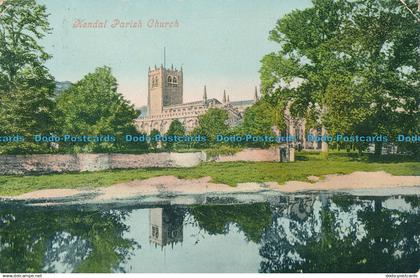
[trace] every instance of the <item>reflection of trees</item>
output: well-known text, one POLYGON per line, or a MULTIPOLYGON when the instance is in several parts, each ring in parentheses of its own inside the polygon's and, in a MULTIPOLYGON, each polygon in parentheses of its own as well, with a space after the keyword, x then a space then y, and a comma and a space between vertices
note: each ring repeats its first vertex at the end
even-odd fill
MULTIPOLYGON (((236 226, 247 239, 260 244, 260 254, 262 258, 260 265, 260 272, 416 272, 420 267, 420 203, 418 197, 389 198, 379 197, 360 198, 345 196, 303 195, 301 196, 281 197, 270 205, 266 203, 239 205, 205 205, 186 207, 168 206, 150 209, 150 240, 162 246, 182 241, 184 237, 183 225, 194 225, 199 226, 197 238, 206 234, 227 234, 232 226, 236 226)), ((3 205, 0 209, 0 272, 101 272, 124 271, 121 266, 129 259, 137 243, 123 237, 129 228, 125 223, 128 214, 127 210, 106 210, 88 211, 81 209, 54 209, 7 206, 3 205)))
POLYGON ((122 221, 128 216, 126 212, 110 210, 104 211, 87 211, 75 209, 63 210, 36 208, 28 208, 0 207, 0 272, 52 272, 56 271, 89 272, 100 272, 123 271, 118 266, 126 260, 137 245, 133 240, 124 239, 123 234, 129 229, 122 221))
POLYGON ((363 220, 369 233, 367 238, 360 243, 359 247, 363 262, 360 266, 361 271, 368 271, 372 268, 381 272, 417 272, 420 266, 420 206, 411 206, 407 198, 401 199, 395 198, 383 200, 377 198, 373 201, 373 205, 359 214, 363 220), (390 208, 389 203, 394 204, 390 208), (401 207, 394 207, 398 205, 401 207))
POLYGON ((230 224, 235 224, 244 234, 249 241, 260 242, 262 234, 271 221, 271 212, 268 204, 262 203, 257 204, 237 205, 208 205, 194 206, 189 209, 190 214, 192 214, 199 227, 212 235, 219 234, 228 234, 230 224))
MULTIPOLYGON (((336 196, 323 202, 319 199, 315 200, 312 205, 311 214, 303 221, 298 217, 290 213, 290 207, 295 205, 300 200, 295 200, 287 205, 273 207, 273 219, 269 229, 263 235, 260 253, 263 258, 260 267, 260 272, 414 272, 418 270, 420 259, 420 229, 419 204, 413 198, 402 199, 392 198, 388 199, 380 198, 356 200, 347 196, 336 196)), ((300 202, 307 202, 308 197, 302 197, 300 202)))

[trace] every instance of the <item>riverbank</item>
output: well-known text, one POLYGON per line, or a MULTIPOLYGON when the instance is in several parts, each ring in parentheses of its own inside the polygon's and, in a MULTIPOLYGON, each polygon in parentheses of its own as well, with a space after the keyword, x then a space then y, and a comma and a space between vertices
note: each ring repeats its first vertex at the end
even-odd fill
POLYGON ((218 200, 223 203, 225 199, 237 203, 250 203, 270 200, 284 194, 312 192, 343 193, 364 196, 409 195, 420 195, 420 176, 395 176, 382 172, 356 172, 346 175, 328 175, 322 180, 315 176, 310 176, 306 182, 298 181, 289 181, 282 185, 275 182, 266 182, 258 183, 254 182, 240 183, 234 187, 224 184, 212 182, 210 177, 186 180, 171 176, 165 176, 133 181, 94 189, 48 189, 31 192, 11 197, 3 197, 3 201, 15 201, 37 206, 81 205, 131 204, 151 205, 162 204, 180 204, 184 205, 200 203, 206 203, 210 200, 218 200))
POLYGON ((298 161, 293 163, 247 162, 206 163, 191 168, 120 170, 69 174, 59 174, 36 176, 0 176, 0 196, 7 197, 20 196, 32 192, 46 192, 52 196, 67 196, 86 192, 111 191, 116 188, 123 194, 130 195, 135 193, 144 194, 140 191, 132 192, 133 184, 137 184, 139 189, 156 193, 156 189, 147 188, 143 182, 152 181, 158 181, 159 186, 170 186, 173 192, 178 192, 189 194, 191 189, 198 190, 203 186, 207 190, 214 185, 218 186, 216 191, 223 187, 223 192, 240 189, 244 191, 256 191, 273 187, 278 187, 288 191, 309 189, 314 190, 329 190, 345 185, 350 188, 363 185, 363 188, 369 188, 376 185, 387 186, 409 186, 420 185, 420 162, 372 162, 347 155, 339 154, 331 154, 328 159, 322 159, 320 155, 304 153, 298 156, 298 161), (380 176, 376 173, 367 174, 358 179, 353 176, 348 177, 344 176, 356 172, 381 172, 380 176), (177 189, 176 183, 181 183, 183 189, 177 189), (325 183, 328 179, 328 175, 330 175, 329 185, 325 183), (392 182, 382 183, 381 179, 392 182), (312 181, 307 179, 312 176, 312 181), (160 177, 162 179, 152 179, 160 177))

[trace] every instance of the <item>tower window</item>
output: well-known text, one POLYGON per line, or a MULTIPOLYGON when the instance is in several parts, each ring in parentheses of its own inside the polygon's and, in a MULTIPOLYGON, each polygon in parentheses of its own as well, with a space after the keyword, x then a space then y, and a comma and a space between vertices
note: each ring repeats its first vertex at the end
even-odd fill
POLYGON ((159 237, 159 227, 155 225, 152 225, 152 236, 154 239, 158 239, 159 237))
POLYGON ((168 76, 167 78, 167 82, 168 84, 173 86, 176 87, 178 83, 177 77, 173 76, 168 76))
POLYGON ((157 76, 153 76, 155 77, 152 77, 152 87, 155 87, 159 85, 159 80, 157 76))

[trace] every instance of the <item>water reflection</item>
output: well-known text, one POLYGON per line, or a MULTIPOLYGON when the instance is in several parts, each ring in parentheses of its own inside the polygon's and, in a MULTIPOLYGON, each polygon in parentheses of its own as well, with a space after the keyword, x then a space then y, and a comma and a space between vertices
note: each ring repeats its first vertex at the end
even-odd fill
POLYGON ((420 267, 420 202, 418 196, 390 197, 359 197, 340 195, 312 194, 273 197, 265 203, 232 205, 226 204, 209 204, 185 206, 164 206, 148 208, 134 207, 119 209, 99 208, 38 208, 0 204, 0 272, 416 272, 420 267))
POLYGON ((149 236, 150 242, 155 244, 155 246, 159 246, 162 248, 168 245, 175 246, 173 244, 182 243, 183 239, 183 232, 184 218, 186 211, 184 208, 166 206, 161 208, 153 208, 149 210, 149 227, 150 225, 149 236))
POLYGON ((273 219, 269 229, 264 234, 260 252, 262 258, 260 272, 416 272, 420 266, 420 226, 418 197, 406 198, 396 198, 352 199, 342 196, 336 196, 329 199, 319 197, 314 200, 300 197, 297 201, 300 212, 293 211, 292 207, 297 205, 293 200, 285 206, 273 208, 273 219))
POLYGON ((123 233, 130 228, 124 223, 129 211, 111 210, 102 211, 66 210, 23 207, 16 207, 0 206, 0 272, 97 272, 124 271, 119 264, 129 259, 132 252, 141 247, 134 240, 125 238, 123 233))

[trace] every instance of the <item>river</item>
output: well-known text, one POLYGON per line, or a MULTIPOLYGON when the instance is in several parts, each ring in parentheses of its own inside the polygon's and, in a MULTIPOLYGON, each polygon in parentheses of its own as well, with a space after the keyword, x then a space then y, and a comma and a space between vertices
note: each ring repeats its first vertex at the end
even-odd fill
POLYGON ((232 199, 207 199, 204 203, 188 205, 168 205, 92 206, 82 205, 47 207, 36 207, 18 203, 0 203, 0 272, 218 272, 417 272, 420 268, 420 199, 418 195, 392 196, 358 196, 347 194, 283 194, 257 203, 238 202, 232 199))

